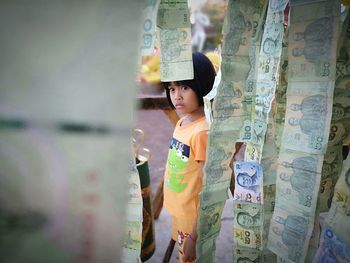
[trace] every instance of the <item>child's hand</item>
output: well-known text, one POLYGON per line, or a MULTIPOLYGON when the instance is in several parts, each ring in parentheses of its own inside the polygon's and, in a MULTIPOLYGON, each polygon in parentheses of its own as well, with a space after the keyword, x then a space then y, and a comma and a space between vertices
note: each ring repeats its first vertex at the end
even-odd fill
POLYGON ((187 236, 184 242, 183 251, 183 262, 190 262, 195 260, 196 258, 196 241, 191 238, 192 237, 187 236))

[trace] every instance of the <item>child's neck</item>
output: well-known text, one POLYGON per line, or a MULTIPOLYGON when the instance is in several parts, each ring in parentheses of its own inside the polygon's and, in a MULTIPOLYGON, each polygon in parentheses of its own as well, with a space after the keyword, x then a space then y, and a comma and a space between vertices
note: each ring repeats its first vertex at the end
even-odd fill
POLYGON ((195 121, 205 116, 204 109, 203 107, 199 107, 196 111, 186 114, 185 117, 182 122, 181 125, 185 125, 195 121))

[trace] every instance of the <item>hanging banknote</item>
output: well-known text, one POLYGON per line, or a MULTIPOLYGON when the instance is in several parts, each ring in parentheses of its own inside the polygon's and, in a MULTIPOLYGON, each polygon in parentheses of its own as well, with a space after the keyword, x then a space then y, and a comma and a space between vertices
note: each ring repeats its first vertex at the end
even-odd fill
POLYGON ((161 0, 159 6, 157 19, 158 33, 158 37, 160 44, 160 75, 161 81, 171 81, 193 79, 192 47, 191 44, 191 32, 190 15, 188 7, 187 0, 179 0, 173 1, 165 0, 161 0))
POLYGON ((234 216, 233 234, 234 238, 234 243, 240 246, 252 248, 262 250, 263 246, 262 242, 264 219, 263 206, 258 204, 240 203, 236 203, 234 206, 235 215, 234 216))
POLYGON ((286 205, 279 206, 276 206, 270 224, 268 248, 282 258, 287 259, 293 262, 304 262, 313 228, 313 223, 310 217, 310 213, 306 213, 296 209, 292 212, 288 212, 291 208, 286 205))
POLYGON ((330 262, 334 262, 345 263, 350 262, 350 247, 349 243, 346 243, 337 236, 331 229, 326 227, 322 232, 321 237, 320 246, 313 260, 313 263, 330 262))
POLYGON ((142 22, 141 39, 140 43, 141 45, 140 49, 141 53, 142 56, 151 55, 153 55, 154 50, 154 46, 156 34, 156 18, 160 0, 147 0, 145 1, 144 2, 144 7, 142 16, 143 20, 142 22))
POLYGON ((128 198, 126 218, 124 225, 124 233, 123 256, 122 261, 123 263, 136 262, 140 262, 140 257, 142 237, 142 222, 143 218, 142 213, 142 198, 140 181, 138 172, 134 158, 130 158, 130 172, 128 180, 129 185, 128 198))
POLYGON ((317 212, 324 212, 328 211, 330 207, 336 181, 337 181, 341 171, 343 162, 342 145, 338 145, 334 146, 328 146, 327 151, 324 157, 322 168, 322 173, 320 186, 319 191, 317 208, 317 212))
POLYGON ((262 198, 263 192, 263 170, 261 166, 257 163, 253 162, 234 162, 235 183, 236 187, 235 188, 234 196, 234 200, 262 204, 264 199, 262 198))
MULTIPOLYGON (((201 207, 200 211, 207 209, 213 209, 219 213, 220 209, 220 202, 216 204, 217 207, 211 207, 215 202, 227 197, 227 190, 230 184, 233 171, 230 166, 236 146, 236 141, 251 140, 251 115, 254 92, 254 83, 247 80, 251 67, 255 67, 255 63, 250 60, 249 54, 253 42, 259 39, 263 19, 267 1, 245 1, 241 0, 237 1, 232 0, 228 2, 228 7, 223 29, 224 40, 223 42, 221 70, 222 75, 213 106, 213 120, 209 134, 208 147, 208 156, 205 167, 205 174, 203 182, 203 190, 201 194, 201 207)), ((200 213, 198 221, 198 232, 199 236, 211 235, 207 240, 198 240, 196 247, 197 253, 197 262, 213 262, 213 255, 215 252, 215 241, 217 229, 212 228, 213 234, 208 229, 207 223, 210 219, 200 218, 206 215, 200 213)), ((220 219, 217 228, 221 225, 220 219)))
POLYGON ((279 158, 279 165, 277 169, 277 178, 276 182, 278 186, 276 194, 277 203, 286 204, 291 203, 300 207, 300 209, 307 211, 314 211, 316 204, 319 182, 321 177, 321 172, 323 160, 323 157, 318 155, 309 155, 297 152, 289 151, 281 151, 279 158))
POLYGON ((335 187, 334 194, 332 201, 331 207, 327 216, 325 220, 327 224, 339 238, 348 244, 350 244, 350 239, 348 234, 350 230, 350 168, 350 154, 344 162, 342 171, 337 183, 335 187))

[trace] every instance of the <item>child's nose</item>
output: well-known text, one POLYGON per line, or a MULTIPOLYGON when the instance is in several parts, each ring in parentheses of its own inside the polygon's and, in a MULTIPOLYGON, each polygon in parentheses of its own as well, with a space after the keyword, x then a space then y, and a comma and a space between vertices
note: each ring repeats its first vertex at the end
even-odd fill
POLYGON ((177 91, 176 89, 175 98, 177 99, 181 99, 182 97, 182 93, 180 89, 178 89, 177 91))

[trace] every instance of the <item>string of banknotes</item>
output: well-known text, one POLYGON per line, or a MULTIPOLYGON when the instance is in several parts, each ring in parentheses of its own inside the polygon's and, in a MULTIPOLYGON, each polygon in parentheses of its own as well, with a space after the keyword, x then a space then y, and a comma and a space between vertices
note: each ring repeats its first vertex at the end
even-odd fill
POLYGON ((192 49, 191 40, 191 31, 190 14, 187 0, 161 0, 159 6, 157 17, 157 33, 160 49, 160 77, 161 81, 173 81, 178 80, 193 79, 192 49))
POLYGON ((124 238, 122 263, 137 262, 141 262, 140 256, 142 239, 142 223, 143 219, 142 208, 143 205, 142 200, 140 179, 135 160, 132 156, 130 159, 130 172, 128 180, 129 188, 128 195, 128 199, 126 211, 126 220, 124 226, 124 238))
MULTIPOLYGON (((212 122, 210 131, 198 222, 197 262, 215 262, 215 241, 221 226, 220 220, 232 174, 235 180, 234 205, 233 209, 234 219, 234 262, 245 260, 253 262, 318 262, 327 251, 329 258, 333 255, 341 262, 348 260, 348 247, 349 241, 339 229, 339 225, 349 225, 347 202, 349 194, 345 184, 336 183, 338 179, 347 182, 346 171, 339 177, 342 165, 341 145, 349 138, 349 109, 348 68, 349 58, 348 49, 347 20, 340 17, 340 2, 328 0, 290 0, 289 26, 284 25, 287 0, 254 1, 232 0, 228 4, 223 30, 221 77, 214 100, 212 122), (245 152, 243 161, 232 160, 237 142, 244 143, 245 152), (338 27, 344 19, 344 32, 340 38, 340 51, 337 57, 338 27), (327 211, 331 208, 327 215, 319 217, 319 213, 327 211), (338 248, 344 252, 337 255, 338 248)), ((190 34, 187 1, 162 1, 159 5, 157 22, 161 53, 161 80, 166 81, 190 78, 191 50, 188 39, 190 34)))
MULTIPOLYGON (((223 42, 221 71, 222 75, 213 106, 213 121, 209 135, 208 150, 208 156, 205 168, 205 173, 203 189, 201 196, 201 207, 199 215, 199 224, 198 228, 199 238, 197 242, 197 262, 214 262, 215 256, 215 241, 220 229, 220 222, 213 228, 208 224, 210 215, 208 207, 216 210, 220 217, 227 195, 227 191, 232 175, 231 161, 235 148, 236 141, 249 141, 251 137, 251 115, 254 98, 254 78, 256 70, 256 55, 261 37, 261 30, 267 1, 229 1, 223 29, 223 42), (210 238, 206 236, 212 231, 210 238), (250 75, 250 81, 246 80, 250 75), (215 196, 209 199, 208 196, 215 196)), ((244 256, 245 251, 237 247, 244 242, 244 230, 234 227, 235 236, 242 236, 234 241, 237 250, 244 256)), ((250 209, 259 216, 259 207, 250 209)), ((254 227, 248 231, 254 234, 254 227)), ((236 207, 241 210, 248 207, 236 207)), ((242 169, 248 168, 246 164, 242 169)), ((243 218, 246 216, 242 212, 243 218)))

